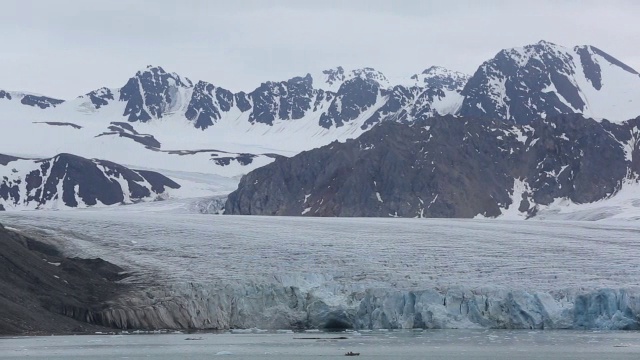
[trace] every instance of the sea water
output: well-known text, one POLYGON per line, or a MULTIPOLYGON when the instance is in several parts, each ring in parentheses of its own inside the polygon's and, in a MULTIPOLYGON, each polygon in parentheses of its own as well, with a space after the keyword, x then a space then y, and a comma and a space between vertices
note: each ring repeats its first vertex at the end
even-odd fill
POLYGON ((416 330, 325 333, 321 332, 264 332, 255 330, 250 332, 179 334, 139 334, 13 337, 0 338, 0 359, 210 359, 214 358, 233 359, 301 359, 305 358, 344 359, 347 352, 359 353, 358 359, 570 359, 640 359, 640 332, 602 331, 456 330, 416 330))

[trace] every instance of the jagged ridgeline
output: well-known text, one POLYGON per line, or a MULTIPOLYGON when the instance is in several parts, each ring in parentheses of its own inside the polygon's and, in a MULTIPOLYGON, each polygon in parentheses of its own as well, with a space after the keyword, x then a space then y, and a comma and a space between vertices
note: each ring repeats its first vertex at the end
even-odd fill
MULTIPOLYGON (((262 213, 334 216, 496 216, 508 208, 531 217, 540 206, 565 197, 576 203, 599 200, 614 193, 636 159, 625 138, 634 126, 629 120, 640 116, 640 73, 594 46, 565 47, 544 41, 534 44, 501 51, 478 67, 474 74, 468 75, 434 66, 407 78, 391 78, 373 68, 347 69, 339 67, 315 73, 303 74, 284 81, 267 81, 248 91, 232 91, 214 82, 194 81, 154 65, 139 71, 119 88, 100 88, 68 101, 23 92, 0 90, 0 111, 13 135, 0 143, 0 154, 36 154, 45 159, 63 152, 86 158, 97 158, 138 168, 217 175, 234 180, 279 158, 278 164, 288 163, 282 156, 289 157, 339 141, 356 138, 375 129, 378 138, 381 131, 390 131, 385 137, 409 148, 412 141, 424 143, 425 148, 410 149, 416 158, 400 156, 400 149, 374 159, 377 150, 344 150, 342 145, 330 145, 346 154, 331 154, 325 147, 327 171, 350 163, 351 158, 386 161, 386 170, 347 179, 347 171, 332 176, 358 184, 331 183, 330 191, 308 186, 306 179, 289 182, 306 188, 282 189, 274 184, 269 200, 254 198, 248 189, 266 184, 260 178, 255 186, 244 185, 230 198, 229 213, 262 213), (624 154, 603 152, 612 156, 613 171, 604 175, 589 170, 601 164, 566 160, 579 149, 587 154, 595 143, 624 149, 624 154), (579 114, 595 120, 584 126, 594 144, 582 144, 576 129, 544 133, 542 126, 564 128, 569 114, 579 114), (454 115, 452 125, 433 125, 432 133, 422 128, 428 117, 454 115), (474 140, 482 144, 484 158, 461 154, 462 149, 474 151, 474 140), (332 195, 337 187, 358 190, 350 195, 332 195), (519 133, 524 140, 513 142, 513 137, 500 132, 519 133), (391 172, 419 178, 400 181, 391 172), (418 157, 425 173, 416 173, 418 157), (287 198, 285 202, 274 207, 274 200, 287 198), (307 205, 292 205, 293 197, 307 205), (468 129, 471 135, 466 137, 458 133, 468 129), (354 204, 328 205, 351 200, 354 204), (573 185, 584 193, 571 193, 573 185), (456 122, 461 116, 466 125, 456 122), (429 135, 433 139, 414 138, 429 135)), ((23 170, 0 166, 5 183, 4 192, 26 178, 13 176, 23 170)), ((289 170, 299 179, 311 178, 316 164, 289 170)), ((22 206, 13 195, 11 202, 18 208, 22 206)), ((185 194, 203 194, 186 188, 185 194)), ((389 146, 376 142, 377 149, 389 146)), ((365 165, 353 163, 354 170, 365 165)))
POLYGON ((536 119, 566 113, 581 113, 591 117, 624 120, 637 116, 637 106, 633 102, 640 94, 640 76, 637 71, 594 46, 577 46, 569 48, 543 41, 529 46, 502 50, 493 58, 483 63, 472 76, 434 66, 406 79, 390 79, 376 69, 366 68, 349 70, 339 67, 314 74, 307 74, 284 81, 266 81, 251 92, 234 92, 206 81, 195 82, 157 66, 150 66, 138 72, 120 88, 101 88, 69 101, 21 92, 0 90, 0 103, 9 101, 46 110, 65 108, 101 113, 107 108, 116 106, 121 119, 131 122, 148 122, 167 117, 178 116, 191 122, 196 129, 206 129, 243 113, 248 123, 272 125, 277 121, 298 120, 313 115, 316 125, 326 129, 356 121, 365 129, 387 117, 402 121, 411 121, 416 115, 457 114, 468 116, 484 116, 524 124, 536 119))

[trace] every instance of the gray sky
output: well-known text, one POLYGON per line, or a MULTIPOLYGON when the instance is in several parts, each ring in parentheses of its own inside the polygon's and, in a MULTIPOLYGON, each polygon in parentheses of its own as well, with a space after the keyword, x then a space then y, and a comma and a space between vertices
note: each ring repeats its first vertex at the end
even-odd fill
POLYGON ((432 65, 439 65, 472 74, 482 62, 492 57, 501 49, 533 43, 543 39, 567 46, 588 44, 596 46, 640 71, 640 1, 536 0, 529 1, 507 0, 448 1, 376 0, 292 0, 286 1, 218 0, 80 0, 2 0, 0 20, 0 89, 32 91, 59 98, 72 98, 102 86, 120 87, 138 70, 149 64, 158 65, 194 80, 205 80, 234 91, 254 89, 263 80, 280 80, 340 65, 347 67, 371 66, 390 76, 408 76, 432 65))

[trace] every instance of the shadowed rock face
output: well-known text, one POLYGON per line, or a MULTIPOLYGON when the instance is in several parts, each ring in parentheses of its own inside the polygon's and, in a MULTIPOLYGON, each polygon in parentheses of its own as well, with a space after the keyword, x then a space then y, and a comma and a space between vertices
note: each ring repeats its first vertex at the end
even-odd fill
POLYGON ((347 122, 354 120, 364 112, 376 104, 380 91, 380 84, 374 80, 357 77, 342 84, 337 93, 327 112, 320 115, 319 125, 325 128, 338 127, 342 126, 347 122))
POLYGON ((126 276, 122 269, 101 259, 66 258, 57 249, 50 245, 5 229, 0 224, 0 320, 0 334, 44 334, 98 331, 103 329, 89 323, 98 323, 90 316, 94 312, 100 312, 108 301, 126 292, 127 286, 116 282, 126 276))
POLYGON ((194 86, 194 91, 185 114, 186 119, 193 121, 195 127, 203 130, 215 124, 216 121, 222 118, 222 112, 228 112, 234 105, 234 94, 227 90, 213 85, 207 82, 200 81, 194 86))
POLYGON ((139 71, 136 76, 131 78, 120 91, 120 95, 119 100, 126 102, 124 116, 128 116, 128 121, 133 122, 138 121, 143 123, 155 118, 162 118, 170 109, 171 104, 175 103, 176 98, 181 88, 189 88, 193 86, 189 79, 183 79, 175 73, 167 73, 160 67, 155 67, 149 66, 146 71, 139 71))
POLYGON ((303 117, 307 111, 311 109, 313 100, 319 91, 313 89, 311 75, 303 77, 296 77, 284 82, 270 82, 264 83, 249 95, 252 100, 253 108, 249 118, 250 123, 260 123, 272 125, 274 121, 278 119, 285 120, 297 120, 303 117))
POLYGON ((9 207, 16 207, 41 208, 55 205, 68 207, 89 206, 99 204, 110 205, 137 201, 164 193, 167 188, 180 188, 179 184, 160 174, 149 171, 136 171, 108 161, 100 160, 91 160, 69 154, 61 154, 51 159, 35 160, 22 159, 7 157, 0 158, 7 168, 11 168, 14 161, 28 162, 31 168, 28 172, 22 173, 16 170, 0 179, 0 201, 5 209, 9 207))
POLYGON ((546 205, 558 198, 567 198, 577 203, 593 202, 615 193, 634 165, 626 157, 624 147, 637 125, 629 123, 615 125, 607 122, 601 123, 575 115, 566 115, 551 119, 539 119, 526 126, 517 126, 497 121, 474 118, 437 117, 423 119, 409 125, 388 122, 380 124, 355 140, 332 144, 285 159, 280 159, 243 177, 237 190, 229 195, 225 208, 225 214, 332 216, 473 217, 477 215, 498 216, 503 209, 514 206, 529 216, 535 215, 537 205, 546 205))

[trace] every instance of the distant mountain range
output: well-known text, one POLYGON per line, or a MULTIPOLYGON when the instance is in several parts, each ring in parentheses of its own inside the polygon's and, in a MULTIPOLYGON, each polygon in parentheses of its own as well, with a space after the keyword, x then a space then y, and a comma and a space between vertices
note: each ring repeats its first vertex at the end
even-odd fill
POLYGON ((597 120, 606 119, 613 123, 622 123, 640 115, 640 73, 594 46, 565 47, 542 41, 525 47, 504 50, 482 64, 472 76, 434 66, 406 79, 391 79, 373 68, 349 69, 339 67, 282 81, 266 81, 253 91, 235 93, 205 81, 194 81, 156 66, 149 66, 128 79, 121 88, 100 88, 71 100, 64 100, 23 92, 0 90, 0 124, 10 135, 0 143, 0 153, 29 158, 51 158, 63 152, 86 158, 103 159, 135 168, 198 172, 237 178, 272 162, 282 156, 288 157, 338 141, 356 138, 383 123, 413 124, 435 116, 453 115, 471 121, 497 121, 505 126, 525 126, 547 119, 555 119, 565 114, 580 114, 597 120))

